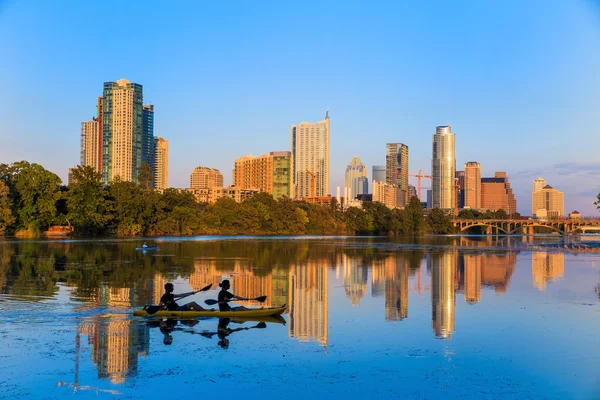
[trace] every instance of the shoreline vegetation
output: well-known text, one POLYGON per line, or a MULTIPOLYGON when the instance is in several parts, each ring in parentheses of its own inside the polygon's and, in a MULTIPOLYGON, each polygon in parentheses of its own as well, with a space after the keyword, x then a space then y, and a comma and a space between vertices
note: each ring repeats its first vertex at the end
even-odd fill
MULTIPOLYGON (((38 164, 21 161, 10 164, 0 164, 0 236, 14 236, 22 238, 40 238, 52 227, 63 226, 65 233, 80 236, 113 235, 119 237, 148 236, 251 235, 388 235, 448 234, 455 232, 451 216, 447 216, 442 210, 434 209, 426 217, 418 198, 413 198, 405 209, 390 209, 380 203, 365 203, 362 209, 353 207, 343 211, 335 199, 326 206, 288 199, 274 200, 270 194, 260 193, 241 204, 225 197, 213 204, 198 203, 191 193, 169 188, 160 193, 150 187, 150 180, 139 174, 138 183, 115 180, 109 186, 101 183, 101 175, 89 167, 78 167, 72 171, 71 185, 63 186, 58 176, 38 164)), ((61 236, 60 229, 54 228, 56 235, 61 236)))

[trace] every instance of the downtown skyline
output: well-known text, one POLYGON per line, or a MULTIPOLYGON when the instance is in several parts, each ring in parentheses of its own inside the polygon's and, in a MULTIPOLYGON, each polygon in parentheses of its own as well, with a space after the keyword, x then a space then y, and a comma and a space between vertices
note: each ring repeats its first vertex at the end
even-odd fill
MULTIPOLYGON (((493 176, 495 171, 506 171, 517 199, 518 211, 527 216, 531 211, 531 181, 541 175, 565 194, 565 213, 576 209, 588 217, 598 215, 592 203, 600 190, 597 180, 600 170, 596 148, 600 143, 597 93, 600 81, 594 72, 600 65, 600 56, 593 50, 600 42, 600 8, 586 1, 563 4, 513 3, 477 6, 433 4, 427 6, 384 5, 387 10, 357 5, 344 8, 318 5, 317 32, 289 33, 284 24, 260 25, 267 20, 284 21, 291 15, 312 15, 317 4, 281 5, 258 10, 244 6, 221 26, 209 24, 197 29, 192 22, 194 10, 160 8, 142 11, 149 22, 153 13, 166 15, 159 30, 144 22, 121 26, 118 17, 106 43, 124 42, 114 50, 117 61, 98 62, 98 50, 89 45, 97 33, 94 25, 75 16, 100 14, 105 5, 73 5, 63 16, 48 3, 33 11, 13 1, 0 6, 0 34, 14 39, 5 51, 2 79, 6 95, 0 101, 1 162, 8 163, 24 159, 42 164, 66 181, 67 169, 78 163, 77 126, 93 116, 90 107, 98 93, 98 83, 123 78, 144 84, 144 100, 156 105, 155 135, 170 139, 169 186, 186 188, 190 171, 200 165, 219 169, 230 184, 233 159, 250 153, 257 155, 289 148, 289 128, 302 121, 317 122, 328 108, 331 113, 330 195, 343 185, 345 167, 352 156, 359 156, 370 174, 373 165, 385 165, 385 143, 405 143, 410 147, 409 173, 431 173, 431 134, 436 125, 452 125, 456 138, 456 166, 472 161, 480 162, 482 177, 493 176), (128 49, 140 27, 152 41, 151 52, 137 60, 128 49), (296 65, 292 60, 308 54, 323 58, 319 68, 296 65), (454 21, 451 28, 430 28, 450 17, 454 21), (410 22, 399 28, 394 23, 397 13, 410 22), (559 17, 560 27, 550 28, 544 21, 559 17), (365 26, 359 31, 351 27, 365 15, 365 26), (75 23, 52 31, 64 19, 75 23)), ((216 5, 195 10, 208 19, 228 14, 227 7, 216 5)))

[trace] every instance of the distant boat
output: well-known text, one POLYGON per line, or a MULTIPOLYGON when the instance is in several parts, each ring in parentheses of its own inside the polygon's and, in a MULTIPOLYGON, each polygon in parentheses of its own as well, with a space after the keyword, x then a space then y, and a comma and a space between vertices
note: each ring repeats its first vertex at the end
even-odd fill
POLYGON ((136 251, 155 251, 160 249, 160 247, 158 246, 150 246, 146 247, 140 247, 136 248, 136 251))

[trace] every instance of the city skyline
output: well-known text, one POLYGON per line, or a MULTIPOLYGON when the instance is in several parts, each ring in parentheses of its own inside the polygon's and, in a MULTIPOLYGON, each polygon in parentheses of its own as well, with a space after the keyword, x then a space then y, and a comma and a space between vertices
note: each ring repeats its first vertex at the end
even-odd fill
MULTIPOLYGON (((254 10, 242 5, 240 13, 221 25, 209 22, 229 12, 226 5, 195 5, 178 9, 161 5, 141 12, 140 19, 126 24, 121 16, 109 22, 103 42, 113 48, 113 62, 98 59, 96 25, 81 16, 99 17, 108 4, 74 4, 62 13, 46 2, 33 9, 15 1, 0 5, 0 34, 14 39, 5 49, 2 81, 6 95, 0 102, 1 129, 0 163, 24 160, 41 164, 67 181, 67 169, 77 163, 77 126, 90 115, 90 100, 98 95, 98 82, 124 77, 144 85, 144 97, 160 109, 154 134, 170 139, 170 187, 184 187, 191 169, 201 164, 224 170, 226 182, 231 182, 231 162, 225 155, 262 154, 289 146, 288 128, 297 121, 314 120, 329 108, 334 119, 331 141, 331 195, 343 182, 343 167, 353 155, 359 155, 368 168, 383 164, 380 148, 385 143, 401 141, 411 148, 409 171, 430 173, 430 145, 426 139, 434 125, 452 124, 457 132, 456 155, 458 165, 474 159, 482 164, 481 176, 492 176, 496 170, 506 171, 517 198, 518 211, 527 216, 531 209, 531 180, 542 175, 565 194, 565 213, 576 209, 586 215, 598 215, 592 203, 599 191, 597 180, 600 168, 594 149, 600 144, 597 90, 600 86, 600 79, 595 72, 600 64, 600 55, 594 51, 600 43, 600 9, 588 1, 541 5, 511 1, 490 5, 443 4, 412 5, 388 3, 382 8, 356 4, 343 8, 320 4, 314 32, 299 32, 277 22, 314 14, 317 4, 280 5, 254 10), (130 49, 140 45, 139 31, 154 44, 142 58, 130 49), (306 55, 321 59, 318 65, 302 65, 296 60, 306 55), (161 14, 161 30, 146 23, 161 14), (290 95, 309 90, 322 96, 290 95), (409 22, 400 26, 395 23, 397 14, 409 22), (192 23, 200 13, 207 24, 192 23), (558 27, 549 27, 546 21, 559 19, 558 27), (551 144, 549 149, 538 151, 541 143, 551 144), (186 84, 174 91, 176 79, 186 84), (433 55, 446 58, 438 64, 433 55), (443 21, 454 20, 451 28, 443 21), (204 145, 211 136, 212 146, 204 145), (330 20, 343 21, 331 26, 330 20)), ((122 16, 133 10, 133 5, 124 5, 122 16)))

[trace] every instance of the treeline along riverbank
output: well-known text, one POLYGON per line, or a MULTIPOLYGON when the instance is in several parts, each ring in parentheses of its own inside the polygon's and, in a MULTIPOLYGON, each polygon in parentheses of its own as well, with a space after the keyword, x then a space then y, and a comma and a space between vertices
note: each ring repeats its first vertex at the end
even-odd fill
POLYGON ((51 226, 68 225, 73 226, 75 235, 159 236, 170 235, 410 235, 429 233, 442 234, 455 232, 451 217, 434 208, 426 217, 418 198, 412 198, 406 209, 390 209, 380 203, 364 203, 363 209, 354 207, 343 210, 334 198, 328 207, 289 199, 274 200, 270 194, 260 193, 241 204, 225 197, 213 204, 197 203, 192 193, 171 189, 160 192, 152 190, 144 176, 138 176, 138 183, 114 181, 109 185, 101 183, 101 175, 89 167, 79 167, 72 171, 72 183, 65 187, 58 176, 39 165, 23 161, 10 164, 0 164, 0 235, 39 236, 51 226))

